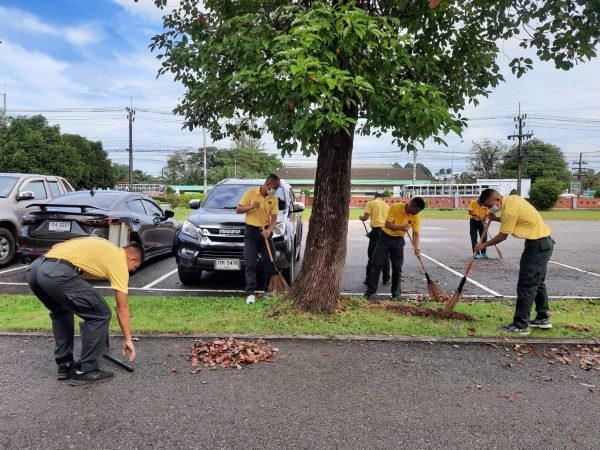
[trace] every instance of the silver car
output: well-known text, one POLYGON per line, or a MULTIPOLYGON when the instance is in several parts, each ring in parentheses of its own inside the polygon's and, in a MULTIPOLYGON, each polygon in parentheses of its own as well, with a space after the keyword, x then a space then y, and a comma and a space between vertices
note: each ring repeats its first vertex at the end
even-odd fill
POLYGON ((0 173, 0 268, 4 267, 11 263, 16 253, 16 243, 21 227, 21 219, 28 212, 39 210, 36 206, 28 209, 28 206, 34 203, 38 204, 47 202, 65 193, 74 191, 73 187, 62 177, 32 174, 6 173, 0 173))

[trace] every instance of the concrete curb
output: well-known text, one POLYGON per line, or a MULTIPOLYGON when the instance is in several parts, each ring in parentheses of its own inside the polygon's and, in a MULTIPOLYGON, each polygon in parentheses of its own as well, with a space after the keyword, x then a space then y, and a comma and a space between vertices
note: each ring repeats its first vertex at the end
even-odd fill
MULTIPOLYGON (((492 337, 413 336, 362 335, 337 335, 333 336, 317 335, 281 335, 229 334, 178 334, 157 333, 153 334, 136 334, 135 337, 146 339, 175 338, 198 339, 231 337, 239 339, 293 340, 302 340, 349 341, 388 342, 422 343, 475 344, 497 344, 522 343, 544 345, 600 345, 600 338, 587 338, 583 339, 569 338, 546 338, 524 337, 514 338, 492 337)), ((22 332, 14 331, 0 331, 0 337, 52 337, 52 333, 30 331, 22 332)), ((111 337, 119 338, 123 335, 111 335, 111 337)))

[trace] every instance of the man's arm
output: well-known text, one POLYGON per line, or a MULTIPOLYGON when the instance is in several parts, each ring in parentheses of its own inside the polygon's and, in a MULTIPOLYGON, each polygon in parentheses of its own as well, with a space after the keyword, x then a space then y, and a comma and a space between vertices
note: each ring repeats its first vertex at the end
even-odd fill
POLYGON ((369 213, 365 212, 364 213, 361 217, 360 215, 359 218, 361 221, 365 221, 369 219, 370 215, 369 213))
POLYGON ((256 201, 248 205, 246 205, 238 204, 236 208, 236 213, 241 214, 245 213, 260 206, 260 202, 256 201))
POLYGON ((488 215, 488 219, 491 221, 501 222, 501 218, 496 216, 496 214, 492 212, 491 211, 488 215))
POLYGON ((391 230, 402 231, 407 231, 411 228, 411 224, 409 223, 408 223, 404 225, 396 225, 392 222, 386 220, 385 225, 385 227, 391 230))
POLYGON ((474 213, 473 211, 469 210, 468 212, 470 216, 476 219, 480 219, 479 215, 474 213))
POLYGON ((129 361, 134 361, 136 357, 136 351, 131 338, 130 325, 130 312, 128 302, 128 295, 119 291, 115 291, 116 306, 116 310, 119 323, 124 335, 124 341, 122 349, 123 356, 125 356, 126 350, 130 351, 129 361))
POLYGON ((508 235, 509 234, 502 233, 500 232, 499 234, 492 239, 485 242, 480 243, 475 246, 475 251, 480 251, 486 248, 487 247, 495 245, 500 243, 507 239, 508 235))
POLYGON ((420 233, 413 230, 412 236, 413 242, 415 249, 415 255, 416 253, 417 257, 420 252, 420 233))

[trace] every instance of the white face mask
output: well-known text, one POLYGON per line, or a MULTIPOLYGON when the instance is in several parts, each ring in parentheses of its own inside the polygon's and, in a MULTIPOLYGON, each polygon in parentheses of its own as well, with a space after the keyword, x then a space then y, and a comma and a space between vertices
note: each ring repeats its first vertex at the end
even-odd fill
POLYGON ((490 207, 490 212, 495 213, 500 211, 501 209, 501 207, 496 206, 498 205, 492 205, 494 206, 490 207))
POLYGON ((269 189, 267 191, 268 196, 269 195, 275 195, 277 191, 277 190, 273 188, 269 189))

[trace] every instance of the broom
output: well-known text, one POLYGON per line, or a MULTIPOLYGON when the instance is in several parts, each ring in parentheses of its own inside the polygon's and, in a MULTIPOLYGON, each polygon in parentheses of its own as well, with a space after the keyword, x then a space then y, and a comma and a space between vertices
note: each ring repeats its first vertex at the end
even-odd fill
POLYGON ((268 290, 272 295, 277 296, 285 293, 289 290, 289 286, 285 279, 280 272, 275 263, 273 257, 268 239, 265 237, 265 242, 270 260, 271 263, 276 273, 271 276, 269 283, 268 290))
MULTIPOLYGON (((472 257, 462 278, 456 291, 449 297, 443 310, 441 315, 447 316, 451 313, 453 309, 456 304, 460 299, 461 295, 469 273, 474 262, 477 251, 474 251, 472 257)), ((485 225, 484 230, 480 239, 478 243, 482 243, 484 238, 487 234, 491 222, 489 219, 485 225)))
MULTIPOLYGON (((427 280, 427 284, 429 295, 432 300, 436 302, 443 302, 449 297, 440 286, 436 282, 431 279, 426 270, 422 261, 420 254, 417 254, 417 259, 419 260, 422 270, 425 275, 427 280)), ((407 235, 414 249, 416 250, 414 244, 413 240, 409 232, 407 231, 407 235)))

